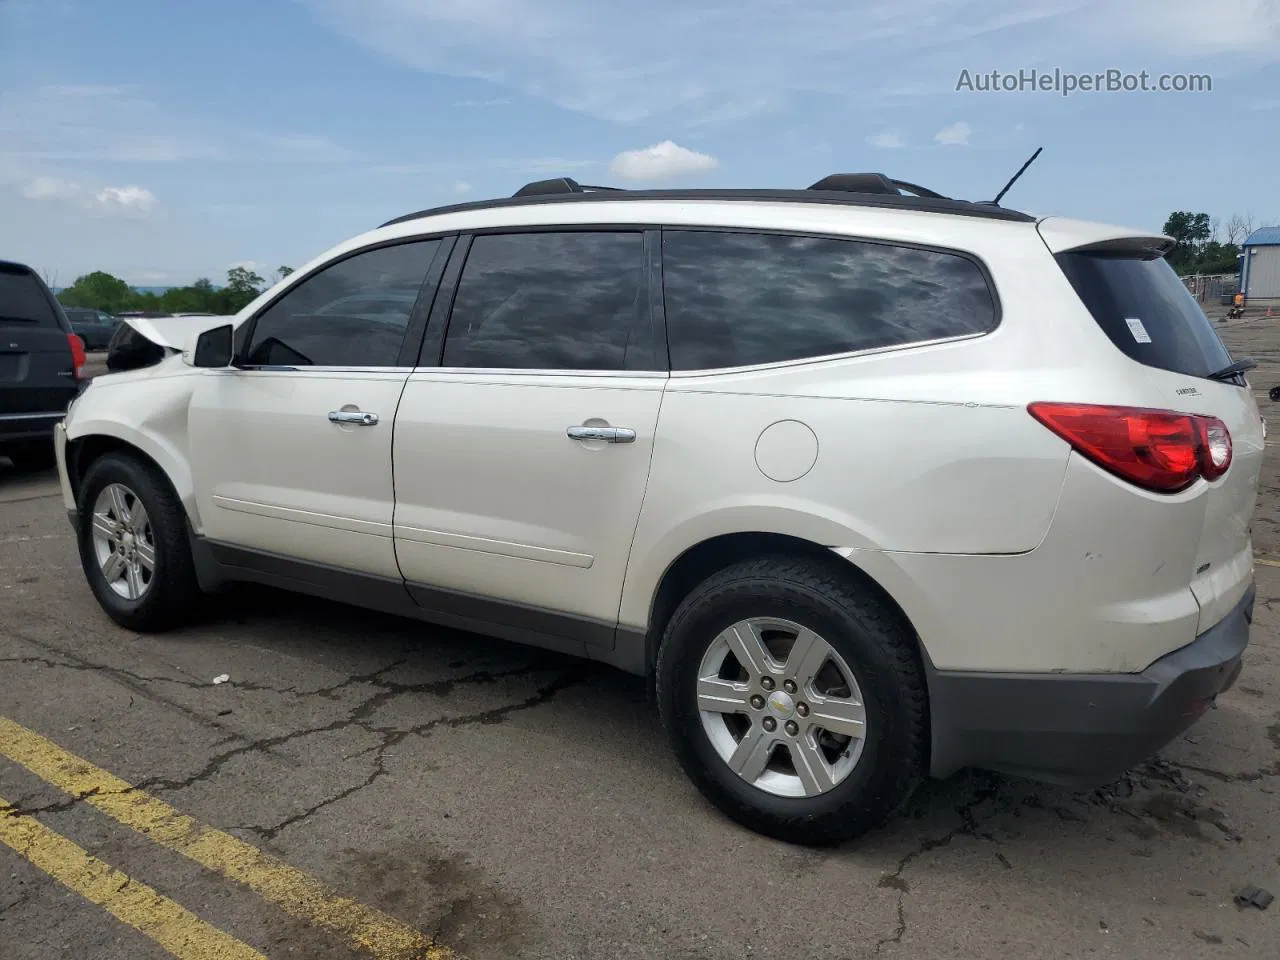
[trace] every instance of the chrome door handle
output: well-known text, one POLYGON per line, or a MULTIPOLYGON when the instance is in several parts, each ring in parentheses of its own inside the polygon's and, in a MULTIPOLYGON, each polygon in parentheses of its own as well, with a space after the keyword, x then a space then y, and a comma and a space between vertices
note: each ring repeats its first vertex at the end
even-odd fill
POLYGON ((329 411, 328 418, 330 422, 366 426, 376 425, 379 421, 379 416, 375 413, 352 410, 329 411))
POLYGON ((630 428, 583 426, 569 426, 566 431, 569 438, 577 440, 589 440, 602 441, 610 443, 633 443, 636 438, 636 432, 630 428))

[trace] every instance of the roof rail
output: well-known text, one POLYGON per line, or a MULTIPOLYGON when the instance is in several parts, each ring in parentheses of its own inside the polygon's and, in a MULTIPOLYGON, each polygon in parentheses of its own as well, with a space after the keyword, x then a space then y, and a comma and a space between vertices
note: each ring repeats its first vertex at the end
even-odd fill
POLYGON ((535 196, 603 191, 618 191, 622 188, 601 186, 583 185, 568 176, 531 182, 523 186, 513 194, 513 197, 535 196))
POLYGON ((513 196, 499 199, 471 201, 421 210, 386 221, 383 227, 427 217, 457 212, 512 206, 600 200, 592 194, 605 192, 612 201, 666 200, 671 201, 738 201, 816 203, 909 210, 1021 222, 1034 222, 1036 218, 1018 211, 1001 207, 989 201, 976 202, 953 199, 909 182, 891 179, 880 173, 836 174, 825 177, 806 189, 727 189, 635 190, 581 184, 568 176, 532 182, 521 187, 513 196))
POLYGON ((849 173, 828 175, 812 185, 807 189, 816 190, 885 195, 902 195, 903 191, 921 197, 932 199, 949 199, 936 192, 904 181, 890 179, 882 173, 849 173))

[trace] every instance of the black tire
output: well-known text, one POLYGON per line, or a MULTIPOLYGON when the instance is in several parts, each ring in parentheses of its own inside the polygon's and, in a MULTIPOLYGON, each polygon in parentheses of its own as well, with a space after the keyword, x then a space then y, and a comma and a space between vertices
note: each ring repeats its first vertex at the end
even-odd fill
POLYGON ((882 824, 904 805, 924 777, 928 723, 927 692, 913 635, 898 613, 833 565, 786 555, 747 560, 717 573, 695 588, 679 605, 665 629, 657 663, 657 695, 662 720, 681 766, 707 799, 734 820, 755 831, 786 842, 824 846, 855 838, 882 824), (698 665, 714 638, 734 623, 753 617, 786 619, 818 632, 852 668, 862 693, 867 731, 860 758, 848 776, 827 792, 811 797, 781 797, 757 788, 733 772, 711 744, 700 719, 696 697, 698 665))
POLYGON ((88 469, 81 484, 78 501, 78 538, 81 561, 88 584, 102 608, 118 625, 140 632, 160 632, 189 622, 199 608, 203 597, 197 581, 187 533, 185 512, 181 502, 161 472, 148 462, 125 453, 109 453, 94 461, 88 469), (101 491, 110 483, 121 483, 140 499, 150 520, 155 552, 155 569, 148 587, 138 600, 129 600, 115 592, 108 584, 94 551, 92 533, 94 505, 101 491))

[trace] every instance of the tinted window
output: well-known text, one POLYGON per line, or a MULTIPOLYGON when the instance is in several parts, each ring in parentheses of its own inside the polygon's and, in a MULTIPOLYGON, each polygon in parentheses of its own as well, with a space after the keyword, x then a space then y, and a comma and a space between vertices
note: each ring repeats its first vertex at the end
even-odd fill
POLYGON ((347 258, 302 281, 257 317, 247 358, 248 364, 344 366, 396 366, 408 321, 427 271, 441 241, 431 240, 380 248, 347 258))
POLYGON ((876 243, 778 235, 667 230, 663 236, 663 275, 669 347, 673 369, 697 369, 771 363, 985 332, 995 327, 995 302, 982 272, 973 261, 960 256, 876 243))
POLYGON ((47 298, 40 280, 29 272, 0 267, 0 322, 28 323, 48 327, 55 327, 59 325, 54 309, 47 298))
POLYGON ((476 236, 465 264, 450 319, 443 359, 444 366, 537 369, 617 370, 653 368, 651 337, 646 336, 647 306, 642 233, 584 232, 476 236))
POLYGON ((1204 377, 1230 364, 1232 360, 1207 317, 1164 259, 1147 260, 1087 253, 1065 253, 1056 257, 1066 276, 1098 324, 1121 351, 1139 363, 1186 375, 1204 377))

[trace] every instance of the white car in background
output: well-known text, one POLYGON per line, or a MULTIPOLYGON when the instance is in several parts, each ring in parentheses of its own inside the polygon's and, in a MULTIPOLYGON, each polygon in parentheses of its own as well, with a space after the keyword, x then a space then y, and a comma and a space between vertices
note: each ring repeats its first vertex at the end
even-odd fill
POLYGON ((1254 601, 1250 522, 1264 449, 1261 419, 1242 372, 1163 258, 1173 242, 1161 235, 956 201, 875 174, 830 177, 807 190, 605 192, 562 180, 531 184, 514 197, 413 213, 335 247, 266 292, 233 319, 130 321, 142 347, 84 390, 57 433, 60 476, 89 585, 105 612, 129 630, 163 630, 188 620, 202 594, 251 580, 583 656, 655 678, 660 711, 679 761, 707 798, 748 827, 794 842, 828 842, 862 834, 898 809, 922 778, 977 766, 1072 784, 1098 784, 1151 755, 1192 723, 1238 675, 1254 601))

